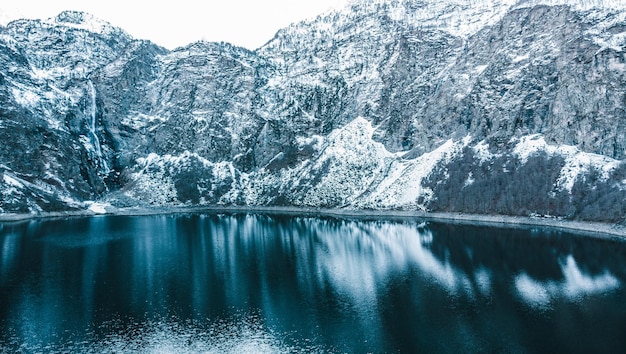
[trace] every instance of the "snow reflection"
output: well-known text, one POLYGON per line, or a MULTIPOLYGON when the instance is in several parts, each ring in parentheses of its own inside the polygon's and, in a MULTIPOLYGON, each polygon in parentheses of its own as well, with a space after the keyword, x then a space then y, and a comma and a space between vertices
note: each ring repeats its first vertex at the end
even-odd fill
POLYGON ((528 304, 535 307, 546 307, 556 298, 563 298, 573 301, 579 300, 583 297, 605 293, 618 289, 621 285, 620 281, 613 275, 607 271, 599 275, 592 275, 584 273, 579 267, 572 255, 569 255, 565 262, 561 263, 563 278, 561 281, 539 281, 532 278, 525 273, 519 275, 514 279, 516 289, 519 296, 528 304))
POLYGON ((320 241, 318 255, 319 276, 330 280, 337 291, 350 296, 356 303, 375 303, 377 284, 383 284, 390 279, 392 274, 402 272, 411 267, 418 267, 422 277, 442 287, 450 294, 464 294, 473 298, 477 290, 482 294, 489 294, 491 284, 491 276, 488 270, 483 268, 476 269, 474 274, 466 274, 456 269, 452 263, 446 259, 442 260, 433 254, 429 248, 434 238, 432 231, 423 225, 388 223, 384 222, 370 223, 344 222, 341 226, 324 224, 316 221, 310 225, 316 237, 320 241))

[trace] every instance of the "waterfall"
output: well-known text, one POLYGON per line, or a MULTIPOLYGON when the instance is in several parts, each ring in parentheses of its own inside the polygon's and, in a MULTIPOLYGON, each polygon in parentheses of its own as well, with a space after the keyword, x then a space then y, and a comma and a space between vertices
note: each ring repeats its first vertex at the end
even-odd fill
POLYGON ((99 166, 103 169, 104 174, 108 174, 110 170, 106 161, 103 156, 100 142, 96 132, 96 117, 97 113, 96 98, 96 93, 95 88, 91 80, 88 80, 88 85, 90 96, 90 117, 89 126, 91 145, 93 146, 93 150, 95 158, 99 166))

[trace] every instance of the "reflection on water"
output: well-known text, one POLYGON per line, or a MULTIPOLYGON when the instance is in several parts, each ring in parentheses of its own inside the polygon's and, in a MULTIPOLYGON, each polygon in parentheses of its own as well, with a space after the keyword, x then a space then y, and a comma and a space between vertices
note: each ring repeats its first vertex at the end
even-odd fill
POLYGON ((525 273, 517 276, 515 280, 515 284, 521 298, 530 305, 542 307, 548 305, 554 297, 563 297, 568 300, 575 301, 591 295, 604 293, 618 289, 621 285, 619 280, 609 272, 607 271, 602 274, 594 276, 583 273, 576 263, 573 257, 569 255, 564 263, 561 264, 564 279, 560 281, 548 281, 542 282, 532 279, 525 273))
POLYGON ((0 224, 0 348, 6 351, 155 352, 363 352, 556 351, 579 352, 626 347, 626 289, 626 243, 614 240, 591 239, 563 233, 385 221, 355 221, 326 218, 210 214, 206 215, 128 217, 101 217, 0 224))

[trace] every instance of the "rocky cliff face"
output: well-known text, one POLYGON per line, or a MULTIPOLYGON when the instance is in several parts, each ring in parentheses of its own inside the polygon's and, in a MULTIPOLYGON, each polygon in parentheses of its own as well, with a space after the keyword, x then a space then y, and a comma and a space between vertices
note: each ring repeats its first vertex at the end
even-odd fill
POLYGON ((389 0, 353 2, 348 7, 280 30, 264 47, 251 51, 223 43, 196 43, 170 52, 149 42, 132 39, 122 31, 83 13, 66 12, 48 21, 20 20, 0 29, 0 133, 0 192, 1 212, 32 212, 86 208, 95 200, 118 206, 149 205, 281 205, 386 209, 392 208, 551 216, 618 222, 626 218, 626 55, 626 3, 594 1, 571 3, 565 0, 523 1, 508 0, 456 1, 389 0))

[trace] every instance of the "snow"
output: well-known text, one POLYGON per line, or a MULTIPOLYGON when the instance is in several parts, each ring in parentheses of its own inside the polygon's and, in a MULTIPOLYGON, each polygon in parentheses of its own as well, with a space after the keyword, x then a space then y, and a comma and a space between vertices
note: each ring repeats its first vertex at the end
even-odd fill
POLYGON ((482 140, 472 147, 472 149, 474 153, 474 157, 480 161, 480 163, 491 160, 492 159, 501 156, 498 154, 493 154, 489 151, 489 147, 488 143, 484 140, 482 140))
POLYGON ((86 150, 88 151, 92 151, 94 148, 91 142, 91 139, 88 137, 84 135, 79 135, 78 139, 86 150))
POLYGON ((539 151, 543 151, 549 154, 554 154, 556 147, 551 146, 546 143, 544 137, 539 134, 534 134, 521 137, 513 150, 513 154, 517 156, 524 165, 530 156, 535 154, 539 152, 539 151))
MULTIPOLYGON (((40 181, 30 182, 18 177, 5 166, 0 164, 0 167, 7 169, 2 175, 2 181, 6 184, 3 186, 0 182, 0 191, 2 194, 2 198, 6 201, 14 200, 14 198, 24 195, 23 189, 27 189, 31 191, 45 195, 54 195, 60 201, 67 204, 68 206, 81 207, 83 204, 71 197, 65 189, 60 189, 45 182, 40 181)), ((33 213, 43 211, 43 209, 33 201, 28 201, 28 209, 33 213)), ((54 179, 64 185, 58 178, 52 178, 54 179)), ((45 174, 49 177, 49 172, 45 174)))
POLYGON ((511 62, 514 63, 518 63, 529 59, 529 54, 524 54, 526 55, 519 55, 513 58, 512 58, 511 62))
POLYGON ((296 141, 300 148, 301 147, 310 146, 319 151, 321 149, 324 139, 322 136, 318 135, 313 135, 309 137, 296 137, 296 141))
POLYGON ((481 66, 477 66, 474 71, 475 75, 478 76, 482 74, 488 67, 488 65, 479 65, 481 66))
POLYGON ((544 152, 549 156, 560 156, 565 158, 565 164, 561 170, 557 182, 557 186, 562 190, 571 191, 578 177, 594 169, 601 172, 601 180, 605 180, 609 178, 610 173, 619 166, 620 161, 602 155, 583 152, 574 146, 564 145, 557 146, 547 144, 543 136, 539 134, 535 134, 519 138, 513 152, 520 159, 522 163, 526 163, 529 157, 540 152, 544 152))
POLYGON ((165 171, 157 169, 148 173, 145 169, 139 172, 131 174, 131 177, 137 185, 131 190, 126 192, 127 195, 131 197, 136 197, 144 200, 151 204, 162 205, 167 205, 177 200, 177 193, 171 176, 166 175, 165 171))
POLYGON ((610 58, 609 61, 609 69, 616 71, 625 72, 626 72, 626 63, 623 63, 618 60, 619 59, 614 58, 610 58))
MULTIPOLYGON (((569 5, 575 10, 587 13, 593 11, 614 12, 626 9, 626 0, 585 0, 581 1, 563 0, 446 0, 426 0, 419 2, 419 8, 410 8, 416 3, 412 1, 400 1, 374 0, 369 2, 353 1, 340 13, 345 17, 355 17, 354 12, 371 13, 386 11, 390 18, 401 23, 419 23, 421 28, 431 28, 438 29, 459 37, 466 38, 476 33, 485 27, 495 25, 509 10, 533 7, 539 5, 559 6, 564 5, 569 5)), ((604 39, 605 45, 612 48, 617 48, 624 43, 619 36, 608 36, 614 38, 609 40, 604 39)), ((317 27, 320 32, 334 32, 335 28, 329 28, 329 24, 318 20, 319 25, 317 27)), ((522 55, 513 62, 524 60, 522 55)), ((335 26, 340 27, 341 22, 335 26)))
POLYGON ((284 192, 292 190, 304 190, 300 196, 292 194, 295 204, 312 206, 327 205, 335 205, 359 208, 418 208, 423 210, 432 193, 430 189, 421 187, 422 182, 438 164, 447 162, 462 151, 464 147, 470 144, 471 136, 459 141, 448 140, 433 151, 413 159, 404 159, 402 153, 391 153, 381 144, 374 141, 372 137, 375 129, 367 119, 359 117, 343 127, 334 130, 325 138, 318 136, 297 139, 300 145, 313 145, 317 151, 316 155, 293 168, 288 168, 274 174, 264 170, 247 175, 242 175, 240 182, 243 188, 243 195, 248 204, 260 204, 265 203, 261 191, 278 188, 284 192), (421 196, 424 203, 417 203, 421 196))
MULTIPOLYGON (((229 182, 232 186, 227 193, 220 197, 218 204, 233 204, 241 192, 246 190, 246 186, 242 185, 244 178, 233 165, 231 161, 213 162, 196 153, 185 151, 178 155, 160 155, 152 153, 142 158, 137 158, 137 166, 139 170, 130 175, 135 184, 134 189, 125 193, 130 196, 142 199, 152 204, 179 204, 187 201, 180 200, 173 178, 179 172, 191 166, 193 161, 199 162, 206 171, 207 177, 205 181, 210 185, 220 185, 225 182, 229 182)), ((202 189, 205 187, 197 186, 199 192, 211 195, 214 191, 202 189)), ((201 200, 200 204, 206 203, 201 200)))
MULTIPOLYGON (((55 118, 67 111, 67 106, 63 104, 68 101, 68 94, 51 90, 47 90, 31 85, 25 84, 17 80, 9 78, 5 78, 6 84, 10 89, 10 91, 16 103, 29 110, 35 112, 46 121, 51 128, 57 130, 65 130, 65 127, 60 120, 55 118)), ((35 69, 30 75, 33 76, 39 75, 35 69)), ((45 82, 45 88, 49 82, 45 82)))
POLYGON ((12 186, 18 188, 24 188, 24 186, 21 182, 5 173, 3 176, 4 182, 10 186, 12 186))
POLYGON ((17 103, 27 108, 34 108, 39 105, 41 100, 40 95, 34 92, 25 89, 21 90, 14 87, 11 91, 14 98, 17 103))
POLYGON ((66 11, 55 17, 46 19, 42 23, 54 26, 61 25, 70 28, 89 31, 90 32, 101 34, 107 34, 112 32, 115 28, 107 22, 97 18, 88 13, 73 11, 66 11))
POLYGON ((464 183, 464 187, 466 187, 471 185, 475 182, 475 178, 474 180, 472 172, 470 172, 467 178, 464 183))
POLYGON ((344 200, 349 203, 362 194, 367 188, 382 171, 386 163, 386 159, 390 158, 394 155, 387 151, 381 143, 373 141, 372 137, 374 130, 369 121, 362 117, 358 117, 342 128, 335 130, 326 138, 320 155, 315 159, 315 163, 304 172, 308 174, 324 172, 320 182, 314 186, 312 191, 305 196, 304 201, 305 205, 322 205, 331 200, 337 199, 344 200), (324 166, 328 171, 323 171, 324 166))
POLYGON ((153 166, 157 166, 164 169, 167 165, 182 167, 188 165, 191 159, 195 159, 202 163, 205 167, 222 166, 228 166, 233 164, 229 162, 221 162, 215 163, 210 161, 196 153, 186 150, 178 155, 172 155, 168 154, 164 155, 160 155, 155 153, 151 153, 144 158, 137 159, 138 165, 143 165, 144 169, 153 166))
POLYGON ((518 0, 450 0, 446 1, 430 0, 426 0, 418 10, 414 12, 402 7, 410 4, 403 2, 398 2, 398 5, 390 11, 390 17, 395 20, 401 21, 403 20, 412 23, 419 23, 424 28, 430 27, 439 29, 447 32, 453 35, 466 38, 476 33, 484 27, 495 24, 518 0))
POLYGON ((614 10, 621 9, 626 9, 626 1, 622 0, 575 0, 577 1, 569 0, 524 0, 519 2, 520 4, 514 8, 530 7, 540 5, 558 6, 567 5, 579 11, 588 11, 594 9, 610 9, 614 10))
POLYGON ((40 81, 44 81, 49 80, 53 78, 53 75, 51 70, 45 70, 34 67, 31 67, 32 78, 35 80, 40 81))
POLYGON ((567 157, 565 166, 562 169, 558 180, 558 184, 561 188, 571 192, 574 184, 578 176, 589 171, 593 168, 597 170, 601 171, 601 180, 605 180, 609 178, 610 172, 614 170, 620 163, 619 161, 600 155, 582 152, 578 152, 567 157))
POLYGON ((136 113, 131 113, 123 118, 121 122, 122 124, 130 127, 136 130, 140 130, 146 127, 154 124, 155 122, 160 123, 167 121, 167 118, 163 117, 154 115, 147 115, 143 113, 135 112, 136 113))
POLYGON ((599 52, 609 48, 619 52, 622 52, 626 43, 626 33, 612 33, 606 30, 617 24, 622 23, 626 20, 626 0, 586 0, 582 1, 562 0, 526 0, 519 3, 514 9, 530 7, 538 5, 560 6, 565 5, 569 6, 574 10, 584 13, 588 20, 592 24, 586 32, 589 37, 596 44, 600 46, 599 52))
POLYGON ((108 203, 105 203, 89 201, 84 204, 88 205, 88 210, 96 214, 105 214, 107 213, 106 208, 112 206, 108 203))
POLYGON ((421 209, 425 209, 425 205, 416 203, 419 197, 425 197, 425 203, 433 192, 428 189, 423 188, 421 184, 423 180, 430 174, 437 164, 448 161, 456 154, 460 153, 463 147, 469 143, 468 138, 462 141, 454 142, 453 140, 449 140, 433 151, 411 160, 401 159, 398 155, 389 168, 384 180, 374 188, 372 192, 365 200, 360 202, 359 205, 365 207, 393 208, 404 207, 417 207, 421 209))

